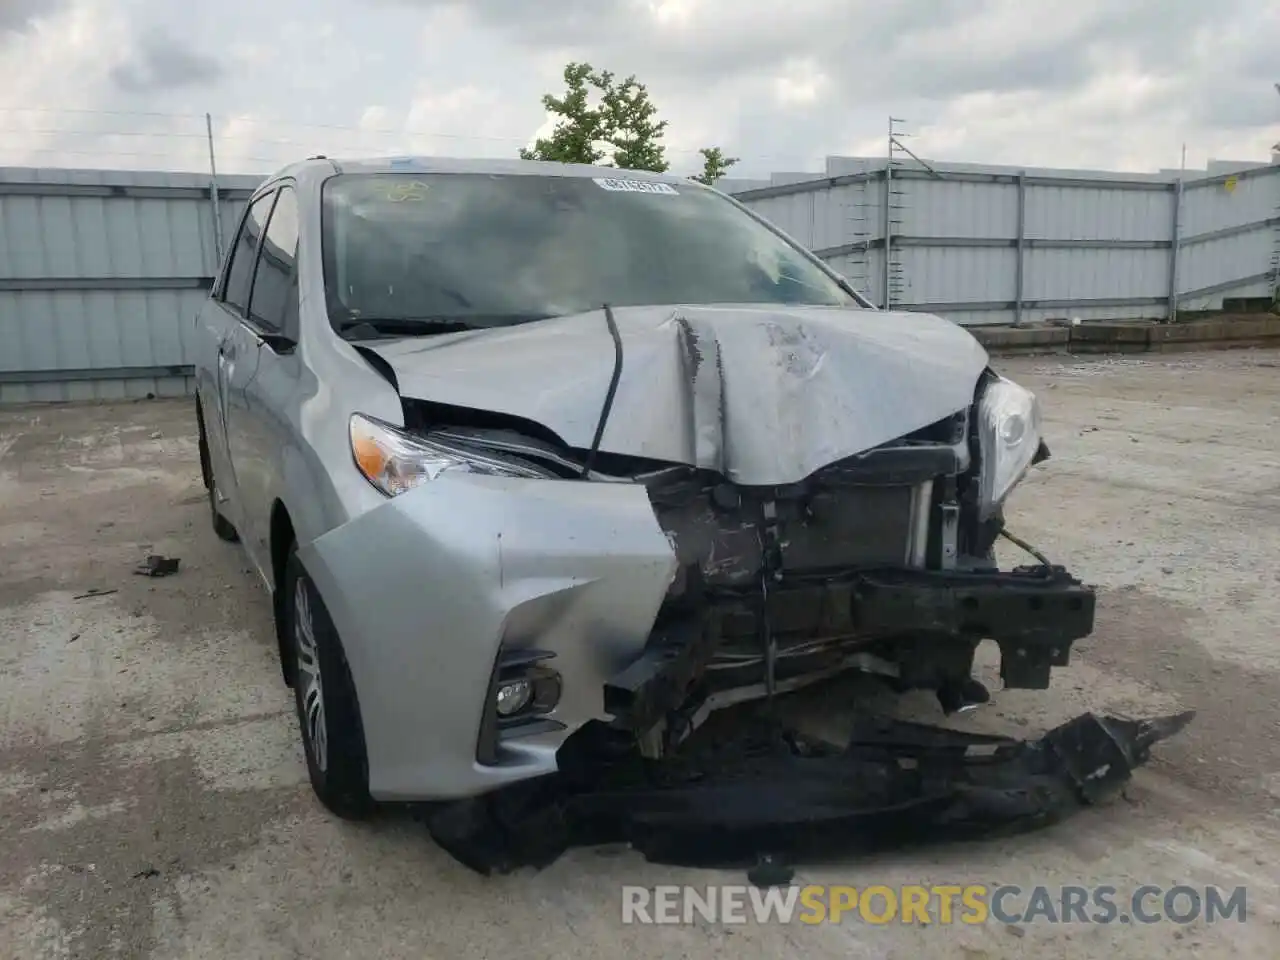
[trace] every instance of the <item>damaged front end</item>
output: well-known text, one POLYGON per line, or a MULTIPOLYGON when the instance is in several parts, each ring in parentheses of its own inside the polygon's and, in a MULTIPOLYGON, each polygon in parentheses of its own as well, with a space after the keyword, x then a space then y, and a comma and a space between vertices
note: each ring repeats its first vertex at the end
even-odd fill
POLYGON ((645 760, 601 726, 589 726, 562 748, 561 774, 433 810, 427 822, 436 841, 462 863, 482 874, 551 863, 570 847, 626 842, 652 861, 687 866, 756 868, 751 879, 762 886, 788 881, 792 863, 925 842, 943 842, 1019 832, 1055 823, 1085 806, 1103 803, 1117 796, 1135 768, 1148 761, 1152 745, 1179 732, 1194 716, 1189 712, 1145 721, 1083 714, 1029 743, 858 714, 843 745, 808 739, 764 718, 737 724, 726 734, 692 740, 680 756, 658 762, 645 760))
POLYGON ((993 544, 1003 525, 997 508, 983 518, 979 505, 981 443, 967 409, 901 439, 824 468, 802 482, 784 487, 746 488, 715 479, 691 478, 650 487, 650 499, 677 556, 678 570, 644 655, 604 687, 605 707, 617 727, 633 732, 648 756, 657 757, 673 748, 712 710, 735 702, 774 695, 853 669, 882 674, 901 689, 933 689, 948 713, 985 697, 970 675, 976 646, 992 638, 1002 649, 1001 677, 1007 687, 1046 688, 1052 666, 1066 665, 1072 643, 1092 631, 1095 593, 1059 567, 1044 563, 1001 572, 994 563, 993 544))
POLYGON ((975 648, 985 638, 1001 647, 1001 676, 1006 687, 1046 688, 1052 667, 1067 665, 1072 642, 1090 633, 1094 616, 1094 591, 1048 560, 1002 572, 995 563, 994 542, 1004 532, 1000 504, 1032 463, 1048 455, 1040 440, 1034 398, 1021 409, 992 411, 992 394, 1007 407, 1019 388, 989 373, 982 378, 973 404, 912 433, 824 467, 794 483, 766 485, 737 484, 718 471, 602 452, 569 450, 548 431, 501 416, 406 399, 406 427, 445 457, 498 466, 506 475, 642 486, 674 556, 674 573, 641 654, 603 685, 603 705, 615 728, 629 733, 651 759, 667 755, 714 710, 739 702, 772 697, 851 670, 880 674, 900 689, 929 689, 950 713, 986 699, 971 674, 975 648), (1018 448, 1002 460, 1001 445, 1018 448))
MULTIPOLYGON (((975 648, 985 638, 999 644, 1004 686, 1041 689, 1049 685, 1051 667, 1067 665, 1071 644, 1093 630, 1095 592, 1047 560, 1001 572, 994 562, 994 542, 1004 529, 999 504, 983 509, 982 386, 975 405, 901 439, 824 468, 800 483, 766 488, 734 484, 711 472, 596 454, 589 467, 544 440, 475 423, 433 432, 435 443, 482 446, 561 477, 642 484, 676 558, 675 572, 642 655, 602 686, 604 719, 590 722, 567 737, 556 755, 560 773, 433 809, 428 822, 435 838, 462 862, 483 872, 547 863, 573 845, 628 842, 653 860, 682 864, 749 865, 893 843, 962 837, 1041 825, 1114 795, 1157 741, 1182 729, 1191 714, 1140 722, 1086 714, 1028 743, 858 714, 841 744, 804 737, 779 719, 774 700, 853 670, 879 674, 897 688, 935 690, 946 713, 967 706, 984 695, 971 676, 975 648)), ((427 430, 427 411, 419 408, 417 423, 427 430)), ((1037 435, 1035 460, 1047 456, 1037 435)))
MULTIPOLYGON (((454 464, 504 477, 641 487, 670 549, 670 579, 630 653, 585 693, 596 715, 571 722, 538 687, 564 658, 528 644, 503 649, 492 666, 475 757, 480 769, 508 769, 520 745, 553 736, 556 774, 528 778, 434 808, 429 825, 441 845, 481 871, 549 861, 569 845, 626 840, 656 860, 739 863, 891 838, 949 836, 1044 823, 1114 793, 1156 741, 1181 729, 1190 715, 1143 722, 1085 715, 1028 744, 859 715, 839 742, 806 738, 779 718, 778 703, 819 682, 854 672, 877 674, 898 690, 931 689, 947 714, 973 706, 989 696, 972 675, 975 650, 984 638, 998 644, 1005 687, 1043 689, 1094 625, 1095 591, 1004 530, 1003 503, 1031 466, 1047 457, 1035 396, 988 370, 949 373, 946 404, 934 394, 915 423, 950 413, 885 443, 855 444, 869 422, 900 423, 910 416, 845 373, 884 378, 909 352, 901 334, 868 319, 866 329, 896 350, 871 367, 844 330, 771 318, 720 332, 727 320, 710 312, 670 321, 632 318, 632 335, 649 337, 639 363, 688 391, 677 402, 661 391, 654 404, 684 425, 607 429, 615 400, 629 418, 644 418, 643 376, 623 379, 623 339, 611 310, 604 310, 616 357, 601 410, 590 420, 540 378, 526 419, 509 396, 457 376, 430 352, 385 351, 424 386, 449 380, 456 401, 404 399, 405 430, 430 451, 414 455, 425 476, 454 464), (730 388, 754 372, 761 378, 757 395, 779 404, 776 423, 752 431, 744 392, 730 388), (504 687, 523 683, 544 709, 503 718, 495 706, 504 687), (1032 554, 1035 564, 1000 570, 993 548, 1002 535, 1032 554), (808 427, 810 410, 834 412, 836 428, 808 427)), ((497 348, 478 337, 456 348, 489 363, 497 348)), ((584 703, 580 673, 563 687, 584 703)))

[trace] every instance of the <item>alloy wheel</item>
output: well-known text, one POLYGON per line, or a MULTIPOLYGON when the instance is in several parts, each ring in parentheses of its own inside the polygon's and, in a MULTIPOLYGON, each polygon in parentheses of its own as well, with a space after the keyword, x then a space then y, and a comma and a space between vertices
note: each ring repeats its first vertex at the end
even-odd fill
POLYGON ((296 682, 300 684, 304 734, 312 751, 312 758, 319 771, 324 772, 327 767, 327 735, 322 678, 311 608, 310 595, 305 578, 300 577, 296 581, 294 603, 294 628, 297 663, 296 682))

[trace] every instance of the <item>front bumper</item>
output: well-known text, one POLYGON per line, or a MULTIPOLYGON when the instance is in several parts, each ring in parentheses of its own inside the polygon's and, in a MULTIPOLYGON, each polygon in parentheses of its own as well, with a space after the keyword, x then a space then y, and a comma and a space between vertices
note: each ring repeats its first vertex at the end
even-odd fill
POLYGON ((675 560, 642 486, 631 484, 544 482, 445 473, 431 484, 389 500, 299 549, 300 558, 320 592, 342 640, 358 698, 368 755, 370 793, 378 800, 435 800, 469 796, 556 770, 556 750, 568 734, 589 720, 602 717, 601 685, 642 653, 674 572, 675 560), (479 763, 477 753, 493 672, 500 655, 534 650, 555 656, 547 661, 564 679, 560 702, 543 732, 504 741, 495 763, 479 763))
POLYGON ((651 861, 686 866, 752 868, 747 877, 758 887, 789 883, 796 865, 905 844, 999 836, 1060 821, 1082 807, 1106 803, 1121 791, 1135 768, 1149 760, 1152 745, 1180 732, 1194 716, 1186 712, 1143 720, 1083 714, 1031 742, 944 729, 868 715, 854 715, 845 744, 833 745, 765 721, 741 726, 736 735, 717 737, 656 764, 631 753, 601 752, 588 743, 577 757, 572 749, 560 775, 442 807, 431 813, 427 822, 436 842, 465 865, 483 874, 551 863, 570 847, 627 842, 651 861))
MULTIPOLYGON (((424 487, 387 501, 299 549, 339 631, 358 697, 368 755, 370 792, 378 800, 440 800, 467 797, 558 771, 557 752, 569 735, 594 719, 639 731, 680 702, 705 671, 721 638, 750 629, 751 598, 725 598, 699 610, 696 619, 654 625, 676 572, 676 560, 643 487, 631 484, 546 482, 446 474, 424 487), (495 666, 501 659, 535 654, 560 674, 563 691, 558 705, 539 726, 504 735, 497 750, 480 762, 495 666)), ((1065 664, 1071 642, 1092 629, 1093 593, 1059 570, 995 574, 894 571, 796 581, 771 592, 766 620, 801 634, 819 629, 874 642, 936 640, 936 649, 971 651, 978 637, 993 637, 1004 652, 1007 685, 1045 687, 1050 665, 1065 664)))
POLYGON ((1051 666, 1067 666, 1071 644, 1093 632, 1096 592, 1060 567, 1018 567, 1009 572, 895 571, 868 576, 859 585, 856 606, 861 630, 868 633, 905 632, 920 636, 956 636, 994 640, 1001 649, 1001 678, 1007 688, 1045 689, 1049 686, 1051 666))
MULTIPOLYGON (((853 635, 858 638, 858 652, 837 649, 776 661, 774 681, 830 674, 868 649, 893 648, 899 677, 912 686, 936 686, 949 677, 968 677, 975 643, 992 638, 1001 648, 1001 677, 1006 687, 1042 689, 1049 685, 1051 667, 1067 665, 1072 643, 1093 631, 1096 592, 1058 567, 1026 567, 1007 572, 967 572, 894 569, 790 583, 772 591, 763 610, 753 601, 728 599, 658 632, 642 656, 604 686, 605 707, 616 726, 642 735, 683 705, 685 716, 695 713, 699 700, 714 698, 725 683, 710 670, 717 651, 729 633, 759 634, 761 617, 774 628, 783 623, 795 634, 853 635)), ((763 667, 733 677, 734 685, 761 681, 763 667)))

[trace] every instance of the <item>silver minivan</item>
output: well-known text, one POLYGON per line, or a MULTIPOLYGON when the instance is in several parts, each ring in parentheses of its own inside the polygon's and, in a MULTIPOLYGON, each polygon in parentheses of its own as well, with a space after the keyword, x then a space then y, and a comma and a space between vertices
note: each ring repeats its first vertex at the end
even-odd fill
POLYGON ((282 673, 294 691, 311 781, 320 800, 341 817, 365 816, 378 801, 458 801, 555 774, 602 736, 654 762, 679 756, 690 736, 724 708, 802 695, 815 682, 858 671, 878 674, 897 689, 935 690, 945 712, 969 708, 988 697, 971 675, 974 647, 986 637, 1000 644, 1005 686, 1041 688, 1093 624, 1094 592, 1048 562, 1002 571, 993 558, 1008 493, 1046 452, 1036 397, 991 370, 984 349, 961 327, 931 315, 878 311, 826 265, 739 203, 713 189, 675 176, 533 162, 406 159, 347 163, 317 158, 282 169, 254 192, 197 327, 196 366, 201 463, 216 534, 240 542, 273 597, 282 673))

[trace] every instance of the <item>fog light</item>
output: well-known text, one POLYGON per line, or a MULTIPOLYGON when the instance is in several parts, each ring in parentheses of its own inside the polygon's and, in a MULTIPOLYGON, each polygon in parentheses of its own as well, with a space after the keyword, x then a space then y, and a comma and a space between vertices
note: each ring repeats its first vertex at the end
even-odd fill
POLYGON ((526 707, 532 698, 533 692, 533 683, 526 679, 517 679, 500 683, 496 695, 496 709, 499 716, 504 717, 510 717, 526 707))

